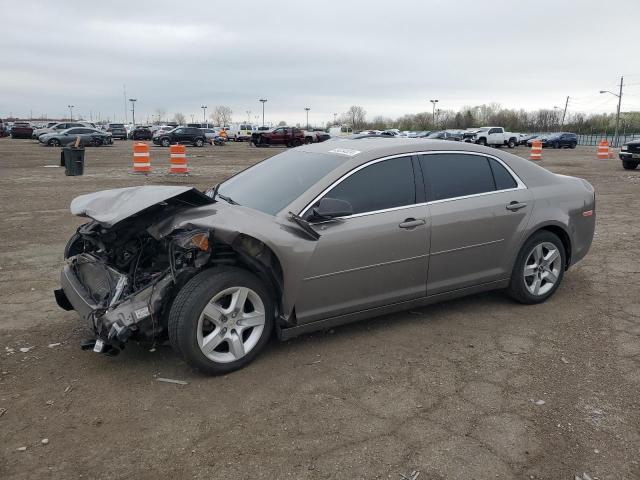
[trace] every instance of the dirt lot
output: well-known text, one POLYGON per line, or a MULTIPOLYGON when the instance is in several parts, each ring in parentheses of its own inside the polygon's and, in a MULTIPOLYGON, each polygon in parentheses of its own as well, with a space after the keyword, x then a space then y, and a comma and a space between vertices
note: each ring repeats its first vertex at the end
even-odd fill
MULTIPOLYGON (((593 148, 544 152, 544 166, 556 172, 580 176, 594 184, 598 197, 598 227, 591 254, 569 271, 559 292, 544 305, 526 307, 512 303, 500 292, 480 295, 272 344, 250 367, 225 377, 207 378, 192 372, 166 345, 151 352, 134 344, 115 359, 79 350, 85 331, 73 312, 60 311, 53 300, 64 244, 81 220, 71 216, 67 207, 75 195, 102 189, 150 183, 187 183, 206 188, 279 149, 256 149, 243 144, 188 150, 193 176, 175 179, 167 177, 168 151, 152 146, 153 175, 147 179, 131 175, 131 141, 87 151, 86 175, 66 178, 62 168, 46 168, 58 164, 58 150, 38 146, 31 141, 0 139, 0 213, 2 248, 0 258, 0 479, 66 478, 349 479, 395 478, 420 470, 420 479, 574 479, 575 474, 614 480, 640 478, 640 256, 637 251, 640 240, 640 171, 624 171, 618 160, 598 161, 593 148), (156 381, 157 376, 185 380, 188 385, 173 385, 156 381)), ((528 151, 522 147, 514 152, 526 156, 528 151)))

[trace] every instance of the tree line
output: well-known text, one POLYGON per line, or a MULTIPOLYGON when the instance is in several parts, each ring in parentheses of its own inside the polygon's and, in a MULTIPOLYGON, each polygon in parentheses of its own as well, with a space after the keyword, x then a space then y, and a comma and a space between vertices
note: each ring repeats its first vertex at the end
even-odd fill
MULTIPOLYGON (((326 126, 339 125, 349 125, 356 131, 369 129, 382 130, 392 128, 412 131, 462 129, 485 126, 501 126, 510 131, 519 132, 543 132, 568 131, 580 134, 611 132, 615 129, 616 113, 604 114, 567 113, 563 121, 563 109, 541 109, 534 111, 527 111, 523 109, 509 109, 495 103, 484 105, 464 107, 457 111, 449 110, 439 110, 435 112, 422 112, 414 114, 407 114, 395 119, 378 115, 367 121, 366 112, 362 106, 353 105, 346 112, 336 117, 335 121, 328 122, 326 126)), ((620 112, 620 132, 640 132, 640 112, 620 112)))

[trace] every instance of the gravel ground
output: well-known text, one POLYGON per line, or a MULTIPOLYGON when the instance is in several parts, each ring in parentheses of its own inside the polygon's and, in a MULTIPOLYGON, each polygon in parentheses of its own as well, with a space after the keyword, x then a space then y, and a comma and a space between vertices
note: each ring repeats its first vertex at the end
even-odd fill
MULTIPOLYGON (((341 479, 401 478, 419 470, 421 479, 587 479, 640 479, 640 364, 640 258, 637 247, 640 240, 640 171, 625 171, 618 160, 598 161, 593 148, 545 150, 542 165, 555 172, 583 177, 596 186, 598 230, 589 256, 569 270, 559 291, 545 305, 518 306, 498 291, 362 322, 280 343, 274 341, 250 367, 227 376, 208 378, 193 372, 165 345, 152 352, 133 344, 115 359, 80 351, 78 344, 87 334, 73 312, 60 311, 53 300, 64 244, 81 220, 71 216, 67 208, 72 197, 95 190, 142 184, 186 183, 205 188, 280 149, 254 149, 245 144, 188 149, 192 176, 169 178, 167 149, 151 147, 154 172, 149 178, 131 175, 131 142, 117 142, 116 146, 88 149, 85 176, 67 177, 58 165, 60 151, 23 140, 0 139, 0 213, 2 248, 0 256, 0 479, 78 478, 341 479), (157 382, 157 376, 185 380, 186 386, 157 382)), ((527 157, 528 150, 521 147, 513 152, 527 157)))

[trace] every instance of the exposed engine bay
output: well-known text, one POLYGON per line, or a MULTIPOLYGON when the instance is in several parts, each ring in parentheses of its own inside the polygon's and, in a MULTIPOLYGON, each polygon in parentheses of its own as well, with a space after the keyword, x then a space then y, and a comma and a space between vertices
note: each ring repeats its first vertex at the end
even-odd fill
POLYGON ((167 318, 172 300, 183 285, 202 269, 218 265, 232 265, 250 262, 269 264, 269 251, 263 251, 263 245, 248 238, 239 237, 233 246, 213 239, 213 230, 189 226, 176 229, 163 236, 154 226, 180 212, 208 203, 209 199, 199 192, 195 191, 159 202, 110 226, 94 220, 79 227, 76 233, 69 241, 64 253, 67 263, 62 274, 62 288, 54 293, 59 305, 68 310, 75 309, 91 326, 97 338, 84 343, 83 348, 116 355, 130 338, 145 341, 153 341, 166 336, 167 318))

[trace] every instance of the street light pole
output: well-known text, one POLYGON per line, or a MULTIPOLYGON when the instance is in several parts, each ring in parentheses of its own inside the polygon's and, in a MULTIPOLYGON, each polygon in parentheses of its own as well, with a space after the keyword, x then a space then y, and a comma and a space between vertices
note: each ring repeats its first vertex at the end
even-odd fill
POLYGON ((306 128, 308 131, 309 127, 309 115, 310 107, 305 107, 306 115, 306 128))
POLYGON ((70 113, 70 121, 73 121, 73 111, 74 105, 68 105, 68 106, 70 113))
POLYGON ((618 98, 617 112, 616 119, 616 123, 614 137, 614 147, 619 147, 619 126, 621 107, 621 102, 623 91, 622 93, 623 83, 623 75, 620 79, 619 90, 619 94, 614 93, 606 90, 601 90, 600 93, 608 93, 618 98))
POLYGON ((430 101, 432 104, 432 121, 435 128, 435 113, 436 103, 440 100, 436 99, 431 99, 430 101))
POLYGON ((202 105, 201 107, 203 110, 203 123, 206 123, 206 111, 207 107, 206 105, 202 105))
POLYGON ((247 116, 248 120, 248 123, 251 123, 251 111, 249 110, 246 111, 248 118, 247 116))
POLYGON ((259 100, 262 104, 262 125, 264 128, 265 124, 265 103, 269 100, 267 99, 259 99, 259 100))
POLYGON ((134 128, 135 126, 135 102, 138 100, 135 98, 129 98, 130 103, 131 101, 132 109, 132 121, 134 128))

